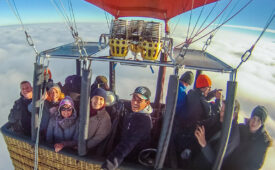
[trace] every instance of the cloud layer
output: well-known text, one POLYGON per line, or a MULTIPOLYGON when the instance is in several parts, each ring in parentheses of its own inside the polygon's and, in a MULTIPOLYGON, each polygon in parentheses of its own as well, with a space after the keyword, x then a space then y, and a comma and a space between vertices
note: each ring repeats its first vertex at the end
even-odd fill
MULTIPOLYGON (((271 117, 268 121, 268 128, 274 139, 275 135, 274 118, 275 120, 275 106, 274 102, 275 94, 275 55, 274 43, 268 39, 263 38, 257 45, 251 57, 239 70, 237 79, 238 85, 237 97, 240 101, 241 105, 241 111, 245 116, 249 116, 253 108, 259 104, 264 105, 268 108, 271 117)), ((13 103, 19 96, 19 81, 26 80, 32 81, 33 65, 35 58, 32 48, 28 46, 25 40, 25 36, 19 26, 4 26, 0 28, 1 37, 0 42, 0 60, 1 64, 0 71, 0 77, 1 81, 0 86, 1 95, 0 100, 0 112, 1 114, 0 125, 3 125, 7 120, 8 115, 13 103)), ((251 35, 247 35, 221 30, 215 37, 207 51, 236 68, 241 59, 241 55, 253 44, 257 37, 251 35)), ((153 67, 155 73, 151 72, 150 68, 143 68, 127 66, 118 64, 116 68, 117 77, 116 81, 116 85, 117 92, 120 98, 130 99, 130 94, 136 86, 143 85, 148 86, 151 90, 153 94, 152 98, 154 98, 158 67, 153 67)), ((38 24, 36 25, 27 25, 28 31, 32 37, 38 51, 42 51, 51 48, 74 41, 67 28, 64 24, 38 24)), ((67 75, 75 73, 75 63, 67 60, 54 59, 50 61, 50 68, 52 71, 54 80, 63 82, 67 75)), ((108 27, 104 24, 99 23, 83 24, 78 25, 80 36, 86 41, 98 41, 100 33, 108 33, 108 27)), ((1 152, 0 169, 13 169, 11 163, 3 138, 0 137, 0 144, 3 148, 3 152, 1 152)), ((213 79, 214 84, 212 88, 221 88, 226 89, 226 80, 228 80, 228 74, 218 73, 208 73, 213 79)), ((108 63, 93 62, 93 79, 98 75, 108 75, 108 63)), ((268 169, 275 166, 268 156, 264 169, 268 169)), ((190 48, 201 48, 204 41, 200 43, 195 44, 190 48)), ((175 37, 184 37, 178 32, 174 32, 175 37)), ((183 40, 180 38, 175 38, 176 44, 183 40)), ((167 73, 173 73, 173 69, 167 68, 167 73)), ((167 88, 167 82, 169 77, 167 76, 165 82, 165 91, 167 88)), ((272 153, 275 153, 274 148, 271 149, 272 153)), ((180 70, 181 75, 185 70, 180 70)))

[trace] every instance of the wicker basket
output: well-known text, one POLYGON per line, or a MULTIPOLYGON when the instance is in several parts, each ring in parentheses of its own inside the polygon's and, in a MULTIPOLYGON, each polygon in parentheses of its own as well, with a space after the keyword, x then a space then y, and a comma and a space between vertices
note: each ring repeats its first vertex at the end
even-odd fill
MULTIPOLYGON (((87 161, 79 159, 77 159, 73 156, 57 153, 51 150, 45 148, 39 147, 39 152, 38 150, 39 155, 38 160, 38 167, 40 170, 43 169, 67 169, 65 170, 80 169, 99 170, 101 166, 100 162, 96 163, 87 162, 87 161)), ((16 136, 14 136, 14 137, 3 132, 2 128, 2 133, 4 137, 5 142, 6 142, 11 159, 15 169, 30 169, 30 170, 34 168, 34 147, 28 141, 22 140, 16 136)))

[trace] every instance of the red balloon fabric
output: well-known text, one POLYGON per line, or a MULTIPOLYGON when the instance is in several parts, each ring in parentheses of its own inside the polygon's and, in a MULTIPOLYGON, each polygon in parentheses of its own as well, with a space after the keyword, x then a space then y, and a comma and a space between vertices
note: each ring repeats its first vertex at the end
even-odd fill
POLYGON ((111 14, 116 18, 123 17, 147 17, 159 19, 168 21, 170 19, 180 14, 188 11, 192 9, 192 1, 193 1, 193 9, 213 2, 216 2, 218 0, 86 0, 88 2, 95 5, 96 6, 103 9, 111 14))

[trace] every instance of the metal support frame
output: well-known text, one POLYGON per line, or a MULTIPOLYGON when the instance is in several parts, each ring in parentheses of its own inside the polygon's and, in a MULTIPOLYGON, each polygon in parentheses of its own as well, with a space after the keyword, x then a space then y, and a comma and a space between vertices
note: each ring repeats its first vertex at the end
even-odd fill
POLYGON ((80 59, 76 59, 76 75, 81 76, 82 75, 81 72, 81 60, 80 59))
POLYGON ((90 90, 92 71, 89 69, 82 68, 82 81, 81 85, 80 112, 79 117, 80 115, 79 128, 78 148, 78 153, 81 157, 82 156, 86 155, 87 151, 86 141, 88 137, 89 116, 90 112, 90 90))
POLYGON ((111 91, 115 93, 116 95, 115 86, 115 64, 117 63, 111 62, 109 64, 109 83, 111 91))
POLYGON ((237 86, 237 82, 233 81, 228 81, 227 84, 226 104, 225 110, 224 121, 222 125, 221 135, 222 133, 222 135, 219 142, 219 147, 215 162, 212 168, 214 170, 220 170, 227 147, 228 141, 230 135, 232 122, 233 118, 233 111, 235 98, 237 86))
POLYGON ((32 141, 36 141, 37 130, 38 126, 38 116, 39 106, 40 94, 42 83, 43 82, 40 77, 41 77, 41 74, 43 74, 43 65, 38 63, 34 63, 34 67, 33 84, 33 93, 32 104, 33 102, 32 109, 31 127, 31 133, 32 141))
POLYGON ((163 122, 158 147, 155 165, 154 168, 157 170, 162 169, 165 160, 168 147, 171 135, 173 125, 173 121, 176 107, 178 94, 178 88, 179 80, 177 75, 171 75, 169 79, 168 90, 166 100, 166 104, 165 113, 163 118, 163 122))

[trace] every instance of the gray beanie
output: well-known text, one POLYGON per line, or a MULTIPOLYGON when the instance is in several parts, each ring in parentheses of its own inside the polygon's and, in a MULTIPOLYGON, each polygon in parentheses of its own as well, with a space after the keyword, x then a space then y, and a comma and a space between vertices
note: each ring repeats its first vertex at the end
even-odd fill
POLYGON ((268 112, 266 108, 263 106, 258 105, 258 106, 253 109, 251 116, 251 118, 255 116, 258 116, 260 119, 263 125, 267 117, 268 112))
POLYGON ((194 76, 192 72, 190 71, 188 71, 183 74, 182 75, 180 78, 180 81, 182 81, 190 85, 192 84, 194 80, 194 76))

